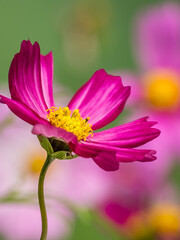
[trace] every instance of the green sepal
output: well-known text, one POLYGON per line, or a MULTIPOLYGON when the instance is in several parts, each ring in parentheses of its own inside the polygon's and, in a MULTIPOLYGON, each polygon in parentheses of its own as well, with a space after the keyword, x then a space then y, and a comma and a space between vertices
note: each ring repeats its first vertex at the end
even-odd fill
POLYGON ((51 155, 52 158, 62 160, 68 159, 72 159, 78 157, 78 155, 72 155, 72 153, 68 151, 58 151, 56 152, 55 152, 52 154, 51 155))
POLYGON ((53 138, 48 138, 42 135, 37 135, 39 141, 41 145, 46 151, 48 155, 49 155, 53 162, 54 159, 64 160, 67 159, 72 159, 78 157, 78 155, 74 154, 73 156, 72 153, 67 143, 64 142, 64 141, 53 138), (59 149, 59 151, 56 150, 59 149))
POLYGON ((37 135, 39 141, 41 145, 46 151, 49 155, 52 155, 54 153, 51 143, 50 143, 48 138, 42 135, 37 135))

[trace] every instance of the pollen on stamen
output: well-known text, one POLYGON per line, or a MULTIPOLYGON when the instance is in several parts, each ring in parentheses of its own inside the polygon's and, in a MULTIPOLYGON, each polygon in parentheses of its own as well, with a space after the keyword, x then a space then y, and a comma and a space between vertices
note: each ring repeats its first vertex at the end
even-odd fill
POLYGON ((54 106, 47 110, 48 113, 47 118, 52 125, 56 127, 64 129, 67 131, 72 133, 77 136, 78 141, 82 140, 86 141, 86 140, 89 135, 93 136, 93 134, 92 125, 88 123, 88 122, 90 118, 88 117, 84 119, 81 116, 79 112, 79 109, 75 109, 71 114, 71 110, 67 107, 62 108, 60 107, 58 108, 54 106))

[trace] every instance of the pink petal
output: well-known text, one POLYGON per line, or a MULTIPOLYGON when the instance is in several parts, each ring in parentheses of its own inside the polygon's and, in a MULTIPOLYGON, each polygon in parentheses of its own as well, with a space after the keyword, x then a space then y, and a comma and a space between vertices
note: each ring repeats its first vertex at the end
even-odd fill
POLYGON ((89 158, 90 157, 102 168, 108 171, 118 170, 118 163, 121 162, 148 161, 152 161, 156 159, 157 158, 153 155, 157 152, 156 151, 150 150, 138 149, 120 148, 104 144, 92 142, 85 141, 87 142, 80 142, 76 145, 70 146, 72 150, 73 151, 80 156, 89 158))
POLYGON ((97 156, 97 150, 92 148, 91 149, 87 146, 89 145, 83 144, 86 142, 82 142, 80 143, 74 144, 70 143, 69 145, 72 151, 76 153, 78 155, 85 158, 89 158, 97 156))
POLYGON ((152 161, 156 160, 156 157, 153 155, 156 154, 156 151, 152 150, 140 149, 133 149, 119 148, 119 149, 116 156, 118 160, 118 161, 123 162, 132 162, 136 161, 145 162, 152 161))
POLYGON ((137 199, 136 198, 132 198, 132 196, 127 196, 129 197, 127 203, 125 200, 125 202, 121 199, 115 199, 117 200, 112 199, 108 202, 105 205, 103 210, 109 218, 119 225, 121 225, 126 224, 129 218, 138 211, 141 206, 141 205, 137 199))
POLYGON ((60 128, 57 128, 51 125, 37 124, 33 127, 32 132, 33 134, 38 135, 43 135, 49 138, 52 137, 61 138, 65 140, 66 140, 67 143, 72 142, 73 144, 77 144, 77 137, 72 133, 60 128))
POLYGON ((159 136, 160 132, 159 130, 155 128, 151 128, 156 122, 151 121, 147 121, 147 117, 145 117, 135 121, 119 126, 100 132, 96 133, 93 134, 93 138, 91 138, 91 141, 98 143, 109 145, 109 146, 131 148, 137 147, 146 143, 159 136))
POLYGON ((101 128, 113 121, 122 111, 124 107, 126 101, 130 94, 130 87, 124 87, 122 84, 121 78, 117 76, 108 75, 104 70, 99 70, 94 73, 91 79, 80 88, 74 96, 70 102, 68 106, 71 110, 79 109, 80 113, 83 118, 90 117, 89 123, 93 125, 93 130, 101 128))
POLYGON ((41 55, 41 77, 43 92, 44 98, 46 103, 48 107, 49 108, 53 106, 55 106, 53 96, 53 59, 52 52, 51 52, 45 56, 41 55))
POLYGON ((103 152, 101 153, 96 156, 92 158, 97 165, 101 168, 106 171, 115 171, 119 169, 119 163, 116 159, 114 155, 109 153, 103 152))
POLYGON ((0 96, 0 102, 3 103, 7 104, 7 105, 12 112, 20 118, 28 123, 33 125, 39 123, 46 124, 50 124, 44 119, 43 119, 36 114, 29 108, 23 104, 11 99, 5 97, 1 95, 0 96))
POLYGON ((46 111, 50 105, 50 103, 53 103, 52 94, 52 58, 51 54, 46 56, 40 56, 40 47, 36 41, 33 46, 30 41, 22 41, 20 52, 15 55, 10 67, 9 74, 9 83, 10 91, 12 99, 24 104, 36 112, 42 117, 46 117, 47 113, 46 111), (42 65, 40 64, 42 60, 42 65))
POLYGON ((139 57, 140 63, 143 67, 147 69, 160 68, 173 68, 179 71, 180 67, 180 49, 179 45, 180 39, 180 6, 175 3, 165 3, 165 4, 151 8, 146 12, 142 14, 140 18, 138 19, 136 31, 134 34, 137 36, 137 42, 135 51, 138 57, 139 57))

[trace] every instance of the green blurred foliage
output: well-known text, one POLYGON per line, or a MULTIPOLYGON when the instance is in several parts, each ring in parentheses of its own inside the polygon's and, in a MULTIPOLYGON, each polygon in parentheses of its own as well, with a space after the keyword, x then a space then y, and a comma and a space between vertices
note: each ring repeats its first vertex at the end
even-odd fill
POLYGON ((55 0, 51 1, 47 0, 32 1, 12 0, 0 0, 0 21, 1 27, 0 50, 1 54, 0 61, 0 81, 7 82, 9 67, 14 54, 19 51, 21 40, 29 38, 32 42, 37 41, 40 43, 42 53, 45 54, 53 50, 54 62, 54 73, 56 81, 63 83, 69 87, 74 91, 78 89, 81 84, 88 80, 95 70, 102 68, 106 69, 107 71, 121 69, 135 69, 135 64, 133 61, 133 56, 131 46, 133 41, 131 32, 134 20, 139 11, 148 6, 160 2, 165 2, 161 0, 140 0, 136 1, 128 0, 104 0, 93 1, 79 0, 75 1, 55 0), (71 63, 68 63, 64 44, 68 44, 69 48, 68 58, 71 63), (94 57, 91 48, 98 51, 98 56, 94 57), (80 53, 82 46, 85 53, 80 53), (79 44, 79 49, 74 49, 79 44), (76 12, 72 10, 78 9, 76 12), (87 48, 85 43, 87 40, 87 48), (74 61, 75 66, 72 65, 74 61), (77 66, 79 60, 79 66, 77 66))
POLYGON ((0 235, 0 240, 7 240, 2 236, 0 235))
POLYGON ((170 170, 170 173, 167 180, 167 181, 171 180, 170 181, 175 187, 178 193, 180 194, 180 164, 178 160, 179 160, 178 158, 176 162, 175 160, 175 162, 172 166, 170 170))
POLYGON ((77 218, 73 226, 72 231, 72 232, 69 237, 64 239, 65 240, 78 240, 83 239, 90 240, 94 239, 103 240, 130 240, 121 235, 119 231, 115 230, 115 229, 112 225, 105 221, 105 219, 96 214, 92 213, 89 213, 88 218, 89 219, 77 218))

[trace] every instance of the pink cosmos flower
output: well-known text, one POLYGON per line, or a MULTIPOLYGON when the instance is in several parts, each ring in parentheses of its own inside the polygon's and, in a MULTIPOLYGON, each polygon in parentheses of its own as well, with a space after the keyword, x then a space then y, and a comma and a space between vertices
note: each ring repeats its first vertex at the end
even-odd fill
POLYGON ((36 41, 33 46, 30 41, 22 41, 20 52, 16 54, 11 64, 9 72, 9 86, 11 95, 11 99, 1 95, 0 102, 7 104, 11 111, 19 117, 33 126, 32 134, 43 135, 51 139, 54 138, 65 141, 69 150, 80 156, 87 158, 92 158, 103 170, 112 171, 119 169, 119 162, 147 161, 151 161, 156 159, 154 150, 138 149, 135 148, 155 138, 160 134, 159 130, 151 127, 157 122, 149 121, 145 117, 132 122, 103 131, 99 132, 93 132, 112 122, 122 111, 126 101, 130 94, 130 87, 124 87, 120 77, 109 75, 103 70, 96 71, 91 79, 81 87, 73 97, 66 108, 56 108, 54 103, 52 89, 53 67, 52 52, 45 56, 40 54, 40 47, 36 41))
POLYGON ((158 140, 158 145, 155 141, 147 144, 150 149, 156 145, 158 161, 153 163, 152 164, 149 169, 155 177, 166 174, 169 170, 172 163, 174 163, 173 159, 178 159, 180 155, 179 140, 180 142, 180 129, 179 125, 180 117, 180 49, 180 4, 168 2, 161 5, 157 5, 148 9, 139 16, 134 29, 134 37, 135 41, 133 42, 136 55, 136 62, 140 64, 139 74, 129 73, 124 73, 124 77, 127 81, 127 83, 133 85, 130 101, 130 105, 132 112, 131 117, 137 117, 143 113, 147 114, 158 121, 159 127, 162 133, 158 140), (139 108, 136 108, 137 104, 139 104, 139 108))

